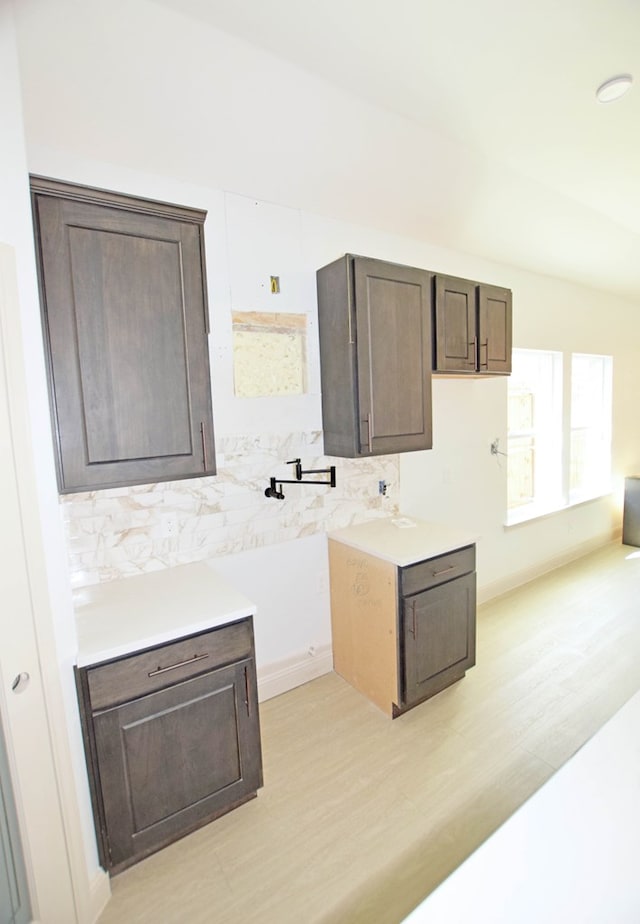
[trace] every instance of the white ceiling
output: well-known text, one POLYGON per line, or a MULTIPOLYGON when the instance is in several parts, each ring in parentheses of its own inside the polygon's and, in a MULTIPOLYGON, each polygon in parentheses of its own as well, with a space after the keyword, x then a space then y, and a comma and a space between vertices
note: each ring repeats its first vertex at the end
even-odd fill
MULTIPOLYGON (((463 248, 503 261, 619 292, 640 300, 640 0, 377 0, 156 0, 160 5, 241 38, 323 78, 354 95, 425 126, 445 157, 452 141, 464 147, 483 168, 478 190, 483 206, 473 214, 459 241, 463 248), (633 73, 637 82, 625 99, 606 105, 595 102, 595 89, 604 79, 622 72, 633 73)), ((432 172, 425 182, 435 183, 432 172)))

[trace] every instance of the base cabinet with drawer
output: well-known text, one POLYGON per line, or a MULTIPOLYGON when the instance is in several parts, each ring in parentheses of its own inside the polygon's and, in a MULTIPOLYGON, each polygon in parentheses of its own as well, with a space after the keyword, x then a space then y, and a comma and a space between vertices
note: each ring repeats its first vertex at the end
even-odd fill
POLYGON ((461 679, 476 662, 476 596, 475 545, 469 545, 404 567, 330 538, 331 607, 334 663, 336 672, 388 714, 394 718, 461 679))
POLYGON ((102 664, 75 669, 100 857, 104 867, 114 874, 180 837, 254 797, 263 782, 252 620, 249 618, 102 664))

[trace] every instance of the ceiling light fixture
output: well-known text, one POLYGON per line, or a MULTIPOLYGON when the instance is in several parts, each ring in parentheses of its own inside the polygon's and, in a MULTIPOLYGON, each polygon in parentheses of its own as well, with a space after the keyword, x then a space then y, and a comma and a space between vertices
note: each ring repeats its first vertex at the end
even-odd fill
POLYGON ((626 93, 633 83, 633 77, 629 74, 622 74, 613 77, 607 80, 600 85, 596 91, 596 97, 599 102, 606 103, 614 101, 620 98, 626 93))

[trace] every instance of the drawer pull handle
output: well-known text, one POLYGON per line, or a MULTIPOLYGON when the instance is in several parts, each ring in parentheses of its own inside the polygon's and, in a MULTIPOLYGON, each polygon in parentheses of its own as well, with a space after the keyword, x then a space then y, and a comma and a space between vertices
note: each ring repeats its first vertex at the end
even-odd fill
POLYGON ((205 654, 195 655, 190 658, 165 667, 159 667, 147 674, 150 678, 181 667, 189 665, 208 658, 210 654, 206 653, 205 654))
POLYGON ((437 571, 432 572, 434 577, 443 575, 453 570, 455 570, 455 565, 452 565, 448 567, 437 571))

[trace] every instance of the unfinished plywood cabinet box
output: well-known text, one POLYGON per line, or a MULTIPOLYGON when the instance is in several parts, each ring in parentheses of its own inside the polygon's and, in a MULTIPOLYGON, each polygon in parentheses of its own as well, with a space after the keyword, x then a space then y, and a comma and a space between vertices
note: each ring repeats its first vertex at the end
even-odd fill
POLYGON ((404 566, 331 538, 329 544, 334 669, 389 716, 397 716, 464 677, 466 671, 475 664, 476 636, 476 596, 475 545, 471 544, 404 566))

